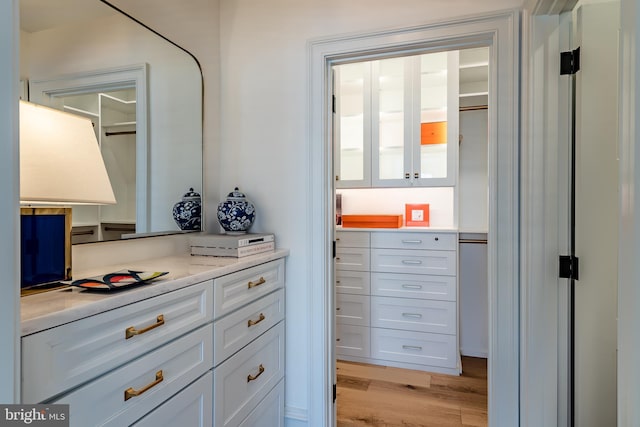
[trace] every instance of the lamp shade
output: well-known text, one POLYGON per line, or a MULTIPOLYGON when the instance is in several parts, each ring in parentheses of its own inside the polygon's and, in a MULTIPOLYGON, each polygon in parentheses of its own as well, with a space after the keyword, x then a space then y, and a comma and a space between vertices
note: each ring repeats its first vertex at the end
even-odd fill
POLYGON ((73 204, 116 204, 115 198, 95 134, 90 120, 79 116, 28 102, 20 101, 20 199, 22 203, 73 204))

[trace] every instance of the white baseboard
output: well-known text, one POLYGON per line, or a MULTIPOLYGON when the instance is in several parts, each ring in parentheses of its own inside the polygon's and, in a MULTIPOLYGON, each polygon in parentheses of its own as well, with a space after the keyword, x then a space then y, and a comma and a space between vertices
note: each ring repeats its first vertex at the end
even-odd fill
POLYGON ((473 357, 484 358, 488 358, 488 350, 486 349, 470 348, 461 348, 459 353, 463 356, 473 357))
POLYGON ((285 412, 284 410, 285 420, 285 427, 306 427, 308 424, 308 413, 306 409, 289 406, 285 406, 285 412))

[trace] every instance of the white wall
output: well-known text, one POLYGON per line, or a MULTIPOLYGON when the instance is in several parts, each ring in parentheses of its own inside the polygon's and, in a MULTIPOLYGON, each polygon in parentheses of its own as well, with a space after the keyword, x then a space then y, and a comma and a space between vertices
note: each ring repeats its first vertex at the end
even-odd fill
POLYGON ((266 1, 250 0, 221 0, 221 148, 220 189, 225 192, 237 184, 254 202, 259 210, 254 230, 275 232, 280 244, 292 250, 287 265, 287 374, 286 392, 287 414, 304 423, 309 405, 309 335, 310 321, 308 313, 311 291, 306 279, 311 263, 307 242, 310 238, 308 202, 310 180, 307 168, 308 144, 308 60, 307 42, 312 39, 358 32, 366 32, 393 27, 408 27, 443 19, 521 6, 520 0, 466 1, 446 1, 401 0, 393 2, 379 0, 342 1, 280 0, 266 1))

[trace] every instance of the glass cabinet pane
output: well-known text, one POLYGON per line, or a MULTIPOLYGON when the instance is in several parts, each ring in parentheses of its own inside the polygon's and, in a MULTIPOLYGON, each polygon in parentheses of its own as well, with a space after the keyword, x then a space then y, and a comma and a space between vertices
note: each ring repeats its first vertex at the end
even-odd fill
POLYGON ((377 108, 374 107, 374 112, 377 111, 378 167, 373 173, 377 173, 376 178, 380 180, 403 179, 406 172, 405 163, 405 87, 406 83, 405 72, 405 58, 394 58, 376 61, 374 68, 374 85, 378 85, 373 94, 373 99, 377 101, 377 108))
POLYGON ((369 66, 367 63, 356 63, 339 66, 338 73, 339 96, 337 100, 338 126, 338 140, 340 157, 338 175, 340 181, 361 181, 365 179, 365 158, 366 144, 370 144, 365 139, 365 97, 366 93, 365 84, 369 66))
POLYGON ((420 165, 419 178, 445 178, 447 174, 447 153, 448 147, 447 128, 448 122, 447 118, 448 106, 447 100, 448 76, 448 52, 420 55, 420 165))

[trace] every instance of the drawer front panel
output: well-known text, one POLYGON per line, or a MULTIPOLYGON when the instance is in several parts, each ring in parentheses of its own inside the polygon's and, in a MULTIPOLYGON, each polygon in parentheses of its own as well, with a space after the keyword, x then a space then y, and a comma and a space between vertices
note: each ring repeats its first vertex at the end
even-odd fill
POLYGON ((280 259, 214 279, 214 318, 219 318, 235 309, 247 304, 277 289, 284 287, 284 260, 280 259))
POLYGON ((24 402, 40 402, 88 381, 125 363, 162 344, 212 320, 213 302, 211 280, 203 283, 185 288, 74 322, 31 335, 22 338, 22 371, 23 375, 22 398, 24 402), (143 333, 126 338, 129 327, 143 333), (161 315, 164 323, 158 320, 161 315))
POLYGON ((405 249, 447 250, 455 251, 457 247, 457 233, 435 232, 419 232, 411 233, 389 232, 373 232, 371 236, 371 248, 378 248, 405 249))
POLYGON ((371 249, 372 271, 379 272, 418 274, 445 275, 455 276, 456 272, 456 261, 455 252, 451 251, 404 250, 376 249, 371 249))
POLYGON ((219 427, 226 426, 235 426, 245 419, 259 401, 265 397, 268 393, 284 376, 284 324, 281 322, 223 363, 214 370, 214 425, 219 427))
POLYGON ((339 324, 362 326, 369 326, 370 322, 370 297, 361 295, 337 294, 336 297, 336 322, 339 324))
POLYGON ((370 292, 370 273, 368 272, 352 271, 336 270, 335 277, 335 288, 337 293, 353 294, 368 295, 370 292))
POLYGON ((448 301, 416 300, 409 300, 401 298, 380 297, 374 296, 371 299, 371 326, 375 327, 447 334, 455 334, 457 329, 456 322, 456 303, 448 301))
POLYGON ((369 248, 370 244, 370 232, 339 231, 336 234, 336 244, 337 248, 348 247, 352 247, 369 248))
POLYGON ((162 347, 122 367, 110 372, 62 397, 52 403, 64 403, 70 405, 70 422, 72 427, 83 427, 93 425, 104 425, 118 427, 131 424, 191 383, 208 371, 213 364, 212 343, 213 326, 209 324, 162 347))
POLYGON ((213 373, 210 371, 185 389, 137 422, 132 426, 139 427, 171 427, 180 426, 209 427, 213 425, 213 373))
POLYGON ((371 357, 377 359, 449 368, 456 368, 457 364, 456 347, 456 337, 452 335, 435 334, 372 328, 371 333, 371 357))
POLYGON ((366 271, 370 270, 370 250, 365 248, 338 248, 336 251, 335 265, 337 270, 366 271))
POLYGON ((370 357, 370 328, 366 327, 338 324, 336 327, 336 346, 335 351, 337 356, 343 355, 345 356, 366 357, 370 357))
POLYGON ((371 273, 371 295, 395 297, 452 301, 456 301, 456 276, 450 276, 420 275, 411 274, 389 273, 371 273))
POLYGON ((284 427, 284 380, 281 380, 258 405, 240 425, 240 427, 263 427, 267 426, 272 427, 284 427))
POLYGON ((214 366, 218 365, 284 318, 285 311, 284 289, 280 289, 214 322, 214 366))

